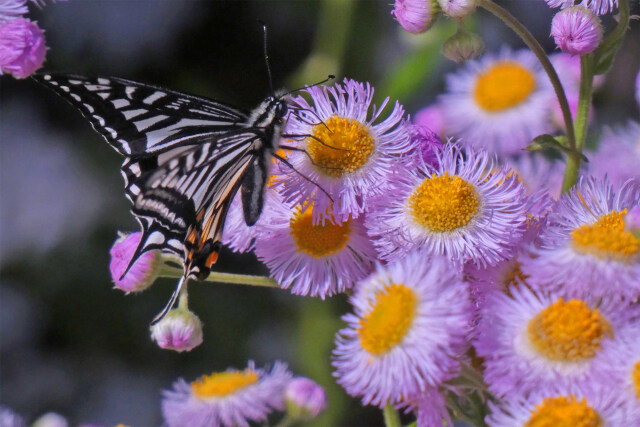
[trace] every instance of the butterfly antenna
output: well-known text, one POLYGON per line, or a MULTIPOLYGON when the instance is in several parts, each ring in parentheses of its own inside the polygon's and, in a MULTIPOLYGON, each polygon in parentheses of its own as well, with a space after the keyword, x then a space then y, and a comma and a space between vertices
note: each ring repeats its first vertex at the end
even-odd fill
POLYGON ((150 325, 154 325, 163 319, 174 306, 181 292, 183 286, 186 281, 186 277, 187 276, 183 275, 178 283, 178 284, 165 307, 163 309, 159 314, 155 316, 150 325))
POLYGON ((273 83, 271 70, 269 60, 267 45, 267 26, 264 22, 260 22, 263 28, 264 37, 263 38, 263 49, 267 72, 268 76, 270 92, 272 95, 276 93, 275 92, 273 87, 273 83))
POLYGON ((285 96, 290 94, 301 90, 307 88, 318 86, 328 82, 329 81, 335 79, 335 75, 330 74, 323 80, 319 82, 315 83, 311 85, 306 85, 297 89, 290 91, 281 96, 285 96))

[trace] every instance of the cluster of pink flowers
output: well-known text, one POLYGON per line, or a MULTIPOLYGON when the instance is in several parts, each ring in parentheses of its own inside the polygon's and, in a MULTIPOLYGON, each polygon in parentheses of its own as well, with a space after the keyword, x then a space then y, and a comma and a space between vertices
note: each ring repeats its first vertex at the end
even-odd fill
MULTIPOLYGON (((636 425, 640 423, 640 171, 640 124, 631 121, 624 129, 604 130, 598 150, 587 153, 592 161, 578 171, 581 178, 571 190, 561 194, 562 162, 524 150, 536 136, 565 131, 550 81, 531 52, 503 49, 467 63, 447 77, 447 91, 411 121, 400 104, 386 99, 374 107, 372 86, 349 79, 331 86, 313 86, 291 100, 283 145, 296 148, 285 153, 287 164, 274 162, 261 217, 253 227, 245 225, 240 198, 234 199, 228 214, 223 242, 236 252, 253 251, 281 287, 297 295, 324 298, 348 292, 351 311, 342 318, 346 325, 337 334, 331 360, 338 384, 364 404, 413 412, 420 427, 451 425, 451 415, 477 419, 479 412, 461 403, 473 395, 476 401, 489 402, 485 423, 496 426, 529 425, 636 425)), ((207 377, 190 385, 181 380, 164 396, 163 411, 168 425, 180 425, 178 420, 192 419, 191 425, 246 425, 248 420, 263 420, 268 411, 285 407, 279 390, 289 380, 277 364, 264 390, 251 391, 267 374, 250 366, 244 371, 207 377), (250 388, 218 397, 218 384, 224 379, 250 388)), ((563 9, 554 19, 552 32, 561 50, 581 56, 593 51, 603 37, 596 15, 614 6, 586 0, 582 6, 563 9)), ((153 338, 161 347, 181 351, 190 350, 202 342, 202 324, 183 304, 151 329, 153 338)), ((116 286, 127 292, 143 290, 156 278, 163 261, 152 254, 139 260, 126 277, 119 277, 128 261, 126 242, 135 249, 136 238, 124 238, 114 246, 112 269, 116 286)), ((551 58, 576 116, 581 76, 578 57, 561 52, 551 58)), ((421 32, 431 25, 433 2, 415 2, 398 0, 395 16, 410 32, 421 32)), ((440 8, 451 16, 469 14, 477 5, 470 1, 443 1, 440 8)), ((309 401, 318 392, 306 390, 309 401)))
POLYGON ((37 23, 23 17, 28 12, 27 5, 27 0, 6 0, 0 6, 0 74, 7 73, 19 79, 26 78, 42 66, 45 59, 46 49, 44 34, 37 23))
MULTIPOLYGON (((640 324, 640 242, 625 219, 640 208, 640 181, 637 168, 618 168, 614 184, 595 167, 596 177, 586 173, 571 191, 560 196, 560 176, 555 165, 541 155, 514 150, 537 132, 553 128, 550 110, 535 106, 539 97, 549 101, 545 86, 525 53, 507 51, 470 63, 450 80, 450 93, 442 95, 450 109, 457 101, 479 114, 464 117, 470 125, 447 132, 464 134, 464 139, 443 141, 433 132, 410 122, 397 102, 387 110, 388 100, 379 109, 372 105, 373 88, 350 79, 330 87, 312 87, 290 101, 294 107, 285 133, 310 136, 288 140, 303 150, 286 153, 295 170, 276 162, 267 192, 264 212, 253 228, 245 225, 240 200, 234 200, 226 223, 224 240, 234 251, 254 251, 282 288, 298 295, 324 298, 349 291, 353 312, 344 316, 346 327, 338 333, 332 357, 337 382, 366 405, 393 406, 411 411, 427 425, 442 425, 450 417, 445 401, 460 392, 450 381, 465 374, 477 356, 484 360, 480 372, 493 399, 488 420, 494 425, 508 425, 536 417, 548 417, 560 404, 593 413, 609 425, 630 425, 640 419, 638 331, 640 324), (534 90, 523 94, 520 86, 477 94, 483 84, 491 84, 492 72, 503 78, 538 79, 534 90), (523 98, 513 106, 514 95, 523 98)), ((163 347, 189 351, 203 340, 200 321, 188 311, 169 316, 154 327, 153 338, 163 347), (196 333, 184 333, 189 324, 196 333)), ((139 260, 129 274, 138 277, 139 289, 117 280, 120 270, 113 270, 117 286, 126 291, 144 289, 153 275, 152 257, 139 260)), ((615 142, 637 147, 629 164, 640 164, 639 133, 615 142)), ((173 398, 164 406, 166 418, 181 411, 180 401, 173 398)), ((593 164, 616 161, 603 154, 604 146, 593 157, 593 164)))

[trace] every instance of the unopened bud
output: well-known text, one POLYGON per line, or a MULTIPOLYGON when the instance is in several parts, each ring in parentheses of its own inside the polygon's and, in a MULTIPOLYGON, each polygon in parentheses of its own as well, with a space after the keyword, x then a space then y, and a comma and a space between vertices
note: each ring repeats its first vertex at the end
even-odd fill
POLYGON ((454 18, 461 18, 466 16, 472 13, 476 8, 477 0, 437 0, 443 13, 448 16, 454 18))
POLYGON ((290 381, 285 390, 285 398, 290 415, 303 419, 312 419, 318 416, 326 407, 326 395, 324 389, 319 385, 310 379, 302 377, 297 377, 290 381))
POLYGON ((135 232, 127 235, 123 235, 117 239, 110 251, 111 259, 110 266, 110 270, 115 287, 127 293, 141 291, 149 287, 156 279, 163 264, 161 252, 156 250, 147 252, 138 257, 125 276, 121 277, 126 270, 140 242, 142 236, 142 232, 135 232))
POLYGON ((594 13, 585 7, 576 6, 562 10, 555 15, 552 21, 551 30, 551 36, 553 36, 556 44, 562 51, 575 55, 583 55, 594 51, 602 41, 603 33, 600 20, 594 13))
POLYGON ((203 341, 202 324, 199 318, 192 312, 187 309, 181 308, 171 310, 163 319, 151 326, 150 330, 152 340, 156 342, 159 347, 180 352, 189 351, 201 344, 203 341))
POLYGON ((395 7, 391 14, 395 16, 400 25, 407 31, 414 34, 422 33, 428 30, 432 25, 439 12, 436 0, 395 0, 395 7))
POLYGON ((444 42, 441 49, 443 55, 453 61, 459 63, 480 56, 484 50, 484 43, 478 35, 465 30, 459 29, 454 35, 444 42))

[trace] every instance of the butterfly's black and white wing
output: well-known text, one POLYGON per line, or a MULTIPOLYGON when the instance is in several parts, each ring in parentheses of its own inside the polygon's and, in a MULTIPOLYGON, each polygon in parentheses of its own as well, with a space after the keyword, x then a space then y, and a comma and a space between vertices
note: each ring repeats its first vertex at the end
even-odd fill
POLYGON ((101 77, 91 78, 75 75, 44 73, 33 75, 34 80, 52 89, 76 107, 91 123, 95 130, 99 132, 115 150, 127 157, 148 157, 176 147, 202 144, 213 135, 226 133, 234 127, 247 122, 248 115, 243 111, 219 102, 141 83, 113 77, 101 77))
POLYGON ((142 226, 143 238, 134 258, 148 250, 157 249, 175 254, 183 260, 186 277, 205 278, 218 257, 224 221, 231 202, 241 185, 247 169, 263 150, 263 133, 259 130, 240 129, 221 135, 212 136, 211 141, 176 154, 171 150, 156 157, 158 164, 148 165, 148 159, 127 159, 122 169, 125 179, 126 193, 132 202, 132 211, 142 226))
POLYGON ((125 193, 132 204, 132 211, 142 228, 143 236, 129 267, 146 251, 157 249, 180 257, 184 263, 186 277, 205 277, 217 258, 226 213, 233 197, 238 190, 247 167, 261 150, 265 136, 262 129, 249 129, 249 116, 242 111, 218 102, 119 78, 107 77, 91 78, 73 75, 41 74, 33 77, 40 83, 52 89, 79 109, 111 146, 126 157, 121 170, 125 181, 125 193))

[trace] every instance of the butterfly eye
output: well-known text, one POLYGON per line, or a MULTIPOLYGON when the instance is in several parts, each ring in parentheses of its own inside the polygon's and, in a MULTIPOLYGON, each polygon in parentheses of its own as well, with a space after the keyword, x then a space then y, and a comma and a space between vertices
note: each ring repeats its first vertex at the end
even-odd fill
POLYGON ((286 103, 281 101, 279 101, 277 106, 276 109, 276 115, 279 117, 283 117, 287 114, 288 110, 288 107, 286 103))

